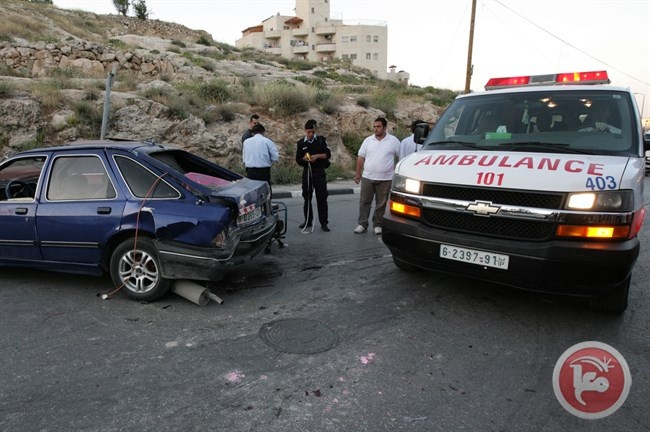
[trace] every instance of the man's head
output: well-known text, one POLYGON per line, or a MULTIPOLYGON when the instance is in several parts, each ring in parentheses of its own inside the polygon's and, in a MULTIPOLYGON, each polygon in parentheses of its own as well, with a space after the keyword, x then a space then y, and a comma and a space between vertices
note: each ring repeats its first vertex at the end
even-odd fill
POLYGON ((305 127, 305 131, 307 139, 310 141, 312 140, 316 132, 317 127, 317 123, 315 120, 311 119, 306 122, 305 127))
POLYGON ((590 114, 592 117, 593 121, 603 122, 607 121, 611 114, 611 110, 608 103, 603 101, 596 101, 591 104, 590 110, 590 114))
POLYGON ((252 130, 254 126, 260 123, 259 119, 259 115, 255 114, 254 114, 250 116, 249 123, 249 128, 252 130))
POLYGON ((265 130, 264 126, 262 124, 258 123, 253 126, 251 132, 254 134, 252 135, 260 134, 264 134, 265 130))
POLYGON ((425 123, 424 121, 417 119, 412 122, 410 128, 412 133, 414 133, 417 125, 421 123, 425 123))
POLYGON ((383 138, 386 135, 387 121, 384 117, 379 117, 374 121, 373 125, 374 133, 375 137, 379 138, 383 138))

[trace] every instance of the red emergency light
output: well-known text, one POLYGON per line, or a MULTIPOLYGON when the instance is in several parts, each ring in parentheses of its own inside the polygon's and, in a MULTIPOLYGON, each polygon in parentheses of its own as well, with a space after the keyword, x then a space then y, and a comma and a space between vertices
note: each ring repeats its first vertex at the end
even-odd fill
POLYGON ((552 74, 527 76, 508 77, 496 78, 491 78, 485 86, 486 90, 502 88, 528 86, 548 85, 569 84, 609 84, 610 82, 606 71, 592 71, 588 72, 576 72, 552 74))

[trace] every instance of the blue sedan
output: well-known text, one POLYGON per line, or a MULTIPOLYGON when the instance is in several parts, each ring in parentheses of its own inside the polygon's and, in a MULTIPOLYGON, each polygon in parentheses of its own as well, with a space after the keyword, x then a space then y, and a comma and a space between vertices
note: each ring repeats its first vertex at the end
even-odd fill
POLYGON ((265 249, 276 231, 277 217, 272 208, 269 184, 251 180, 176 147, 145 142, 96 141, 20 152, 0 163, 0 265, 26 267, 63 272, 100 275, 108 271, 116 287, 132 299, 151 301, 167 293, 174 279, 219 280, 226 271, 249 261, 265 249))

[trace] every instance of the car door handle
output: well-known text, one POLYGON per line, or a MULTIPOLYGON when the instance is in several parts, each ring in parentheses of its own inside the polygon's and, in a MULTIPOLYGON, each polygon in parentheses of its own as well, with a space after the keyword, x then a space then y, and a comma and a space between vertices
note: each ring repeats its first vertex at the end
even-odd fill
POLYGON ((97 209, 97 213, 100 214, 110 214, 112 210, 112 208, 110 207, 98 207, 97 209))
POLYGON ((15 214, 20 215, 24 215, 28 213, 28 209, 26 208, 19 208, 21 207, 17 208, 16 207, 15 214))

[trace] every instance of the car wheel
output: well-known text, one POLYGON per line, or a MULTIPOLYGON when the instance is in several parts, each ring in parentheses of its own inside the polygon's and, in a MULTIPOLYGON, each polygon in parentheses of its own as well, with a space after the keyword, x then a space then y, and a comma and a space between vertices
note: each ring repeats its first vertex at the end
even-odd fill
POLYGON ((398 258, 396 258, 393 254, 393 261, 394 263, 400 270, 408 272, 417 272, 422 270, 418 267, 414 266, 409 263, 398 258))
POLYGON ((624 312, 628 305, 628 298, 631 276, 628 276, 626 280, 620 284, 614 289, 605 295, 593 298, 590 299, 590 306, 594 309, 603 312, 615 314, 619 314, 624 312))
POLYGON ((138 238, 136 243, 136 239, 132 238, 121 243, 114 251, 111 258, 110 271, 113 282, 117 287, 121 287, 126 295, 132 299, 144 301, 152 301, 161 297, 170 289, 171 281, 162 277, 160 264, 157 251, 150 239, 146 238, 138 238))

